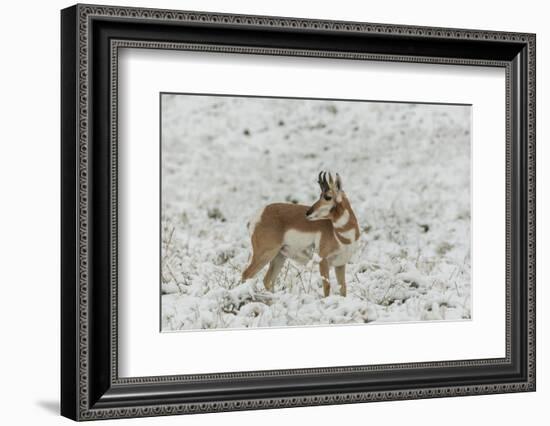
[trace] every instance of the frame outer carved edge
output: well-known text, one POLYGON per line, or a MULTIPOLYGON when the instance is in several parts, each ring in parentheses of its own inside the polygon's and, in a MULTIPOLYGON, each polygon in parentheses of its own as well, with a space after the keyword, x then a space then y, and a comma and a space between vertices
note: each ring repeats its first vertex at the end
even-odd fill
POLYGON ((534 390, 535 374, 535 152, 535 98, 536 94, 535 55, 536 40, 534 34, 411 26, 318 20, 262 16, 234 15, 211 13, 87 5, 78 5, 78 157, 77 164, 78 188, 78 304, 77 308, 78 324, 78 420, 150 416, 241 410, 352 403, 359 402, 459 396, 534 390), (88 70, 89 20, 91 16, 113 17, 229 24, 266 27, 314 29, 318 30, 407 35, 455 39, 494 40, 526 43, 528 52, 528 231, 529 237, 527 266, 528 274, 528 382, 472 386, 453 386, 446 388, 413 389, 397 391, 369 392, 244 400, 223 401, 194 404, 169 404, 135 408, 89 409, 88 369, 89 365, 88 348, 89 337, 88 332, 88 185, 88 70))
POLYGON ((528 290, 528 380, 530 390, 535 390, 536 370, 536 347, 535 343, 536 335, 536 220, 536 110, 536 36, 532 34, 528 36, 528 112, 528 144, 527 153, 528 157, 527 161, 528 165, 528 189, 527 194, 528 212, 527 216, 528 230, 528 253, 527 258, 528 280, 527 284, 528 290))
POLYGON ((79 5, 77 14, 78 22, 78 74, 77 78, 78 96, 78 156, 77 165, 78 187, 78 223, 77 227, 78 265, 77 315, 78 319, 78 365, 77 370, 78 388, 77 405, 78 403, 77 415, 78 419, 88 417, 90 412, 88 408, 88 314, 88 229, 88 113, 88 34, 86 10, 79 5))

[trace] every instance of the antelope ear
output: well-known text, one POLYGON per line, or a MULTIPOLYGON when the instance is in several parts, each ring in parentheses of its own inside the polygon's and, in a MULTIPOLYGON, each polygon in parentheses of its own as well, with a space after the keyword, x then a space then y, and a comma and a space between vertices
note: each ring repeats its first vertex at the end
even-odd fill
POLYGON ((337 203, 341 203, 343 199, 342 193, 339 191, 338 190, 336 197, 336 201, 337 203))
POLYGON ((342 190, 342 181, 340 176, 337 172, 336 175, 336 186, 339 192, 340 191, 342 190))

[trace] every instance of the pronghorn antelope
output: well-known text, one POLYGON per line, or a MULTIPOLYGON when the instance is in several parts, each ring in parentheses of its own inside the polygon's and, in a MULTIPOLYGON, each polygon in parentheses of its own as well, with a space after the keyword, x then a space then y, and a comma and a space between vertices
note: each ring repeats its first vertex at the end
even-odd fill
POLYGON ((335 180, 331 175, 321 171, 318 178, 321 191, 320 197, 311 207, 303 205, 280 203, 271 204, 262 209, 248 225, 252 244, 252 256, 249 264, 242 274, 242 281, 252 278, 269 262, 269 267, 264 279, 264 284, 267 290, 273 291, 273 287, 287 257, 305 265, 317 253, 320 258, 320 272, 323 283, 324 297, 328 296, 330 292, 329 269, 333 265, 340 288, 340 295, 346 296, 345 267, 356 249, 360 231, 358 223, 349 201, 343 190, 340 176, 336 174, 335 180))

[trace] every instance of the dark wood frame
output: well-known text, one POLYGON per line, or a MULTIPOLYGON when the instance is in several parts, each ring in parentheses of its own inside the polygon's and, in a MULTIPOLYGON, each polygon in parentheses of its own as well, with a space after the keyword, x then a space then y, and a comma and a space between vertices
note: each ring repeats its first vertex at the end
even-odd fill
POLYGON ((284 407, 526 391, 535 391, 535 35, 527 34, 253 16, 79 5, 61 11, 62 88, 61 147, 62 234, 61 335, 61 415, 77 420, 284 407), (505 358, 370 366, 354 366, 182 376, 119 378, 117 363, 117 174, 116 126, 117 108, 117 51, 122 47, 219 51, 249 54, 312 56, 353 60, 380 60, 502 67, 506 69, 506 251, 506 354, 505 358))

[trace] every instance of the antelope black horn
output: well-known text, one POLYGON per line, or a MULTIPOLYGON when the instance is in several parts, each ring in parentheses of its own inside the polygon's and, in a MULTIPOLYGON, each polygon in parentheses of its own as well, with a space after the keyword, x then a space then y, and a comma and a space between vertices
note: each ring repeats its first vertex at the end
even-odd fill
POLYGON ((325 176, 324 177, 325 172, 321 171, 319 174, 318 179, 318 183, 320 187, 323 192, 327 191, 328 188, 327 187, 325 176))

